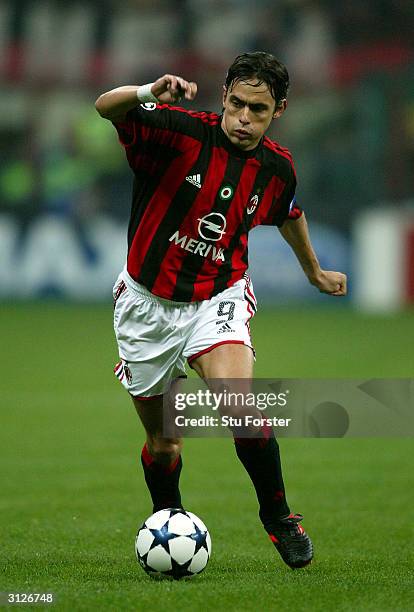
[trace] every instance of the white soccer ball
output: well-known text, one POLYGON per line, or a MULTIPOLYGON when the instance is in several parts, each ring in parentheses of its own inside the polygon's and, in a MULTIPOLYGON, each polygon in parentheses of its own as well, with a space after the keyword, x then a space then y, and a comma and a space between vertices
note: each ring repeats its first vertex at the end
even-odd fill
POLYGON ((135 549, 138 562, 149 575, 156 577, 171 577, 177 580, 182 578, 195 576, 204 570, 209 560, 211 553, 211 540, 210 535, 204 523, 194 514, 183 509, 170 508, 159 511, 150 516, 138 531, 135 542, 135 549))

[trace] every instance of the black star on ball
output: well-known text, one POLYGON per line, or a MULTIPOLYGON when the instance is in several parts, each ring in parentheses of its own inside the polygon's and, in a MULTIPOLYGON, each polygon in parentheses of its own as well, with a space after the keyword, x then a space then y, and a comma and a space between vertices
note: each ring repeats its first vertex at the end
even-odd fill
POLYGON ((176 538, 176 534, 174 534, 168 531, 168 522, 162 526, 161 529, 149 529, 154 536, 154 541, 152 545, 151 544, 151 549, 156 546, 160 545, 167 551, 165 552, 170 553, 168 544, 169 540, 176 538))
POLYGON ((194 555, 202 548, 205 548, 208 553, 206 541, 207 536, 207 532, 202 531, 198 528, 196 524, 194 522, 194 525, 196 532, 190 535, 191 539, 195 540, 196 544, 194 555))

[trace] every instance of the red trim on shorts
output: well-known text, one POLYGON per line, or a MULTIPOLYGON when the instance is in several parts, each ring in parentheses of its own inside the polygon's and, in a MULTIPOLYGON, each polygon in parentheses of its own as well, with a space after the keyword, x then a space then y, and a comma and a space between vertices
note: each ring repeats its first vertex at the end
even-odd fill
MULTIPOLYGON (((130 396, 139 400, 146 401, 157 398, 159 398, 163 397, 165 393, 163 394, 159 394, 152 396, 145 396, 133 395, 129 390, 130 396)), ((170 382, 173 382, 174 380, 181 379, 187 379, 187 374, 183 374, 178 376, 170 382)))
POLYGON ((200 351, 194 355, 187 358, 187 361, 190 367, 192 367, 191 364, 192 361, 200 356, 209 352, 215 348, 221 345, 228 344, 241 344, 247 346, 253 350, 254 353, 254 349, 243 341, 235 340, 226 340, 214 344, 207 348, 200 351))
POLYGON ((151 400, 157 398, 163 397, 163 394, 160 394, 152 396, 143 396, 133 395, 131 392, 130 395, 134 398, 142 401, 146 401, 151 400))

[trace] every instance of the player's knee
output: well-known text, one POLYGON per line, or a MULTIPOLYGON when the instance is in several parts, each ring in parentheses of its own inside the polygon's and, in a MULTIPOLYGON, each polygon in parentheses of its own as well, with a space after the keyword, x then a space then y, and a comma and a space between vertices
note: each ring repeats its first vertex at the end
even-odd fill
POLYGON ((181 452, 182 446, 182 442, 180 439, 170 438, 151 437, 148 444, 150 453, 157 463, 168 465, 176 459, 181 452))

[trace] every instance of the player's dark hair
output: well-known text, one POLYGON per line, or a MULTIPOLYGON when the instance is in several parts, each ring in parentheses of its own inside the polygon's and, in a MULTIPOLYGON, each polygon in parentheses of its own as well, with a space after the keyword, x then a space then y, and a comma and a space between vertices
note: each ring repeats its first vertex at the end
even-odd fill
POLYGON ((234 83, 240 80, 250 80, 254 78, 258 80, 257 86, 266 83, 273 98, 274 97, 277 107, 283 99, 286 99, 289 88, 289 75, 285 66, 270 53, 255 51, 257 52, 244 53, 236 57, 229 69, 226 76, 225 85, 226 89, 230 90, 234 83))

